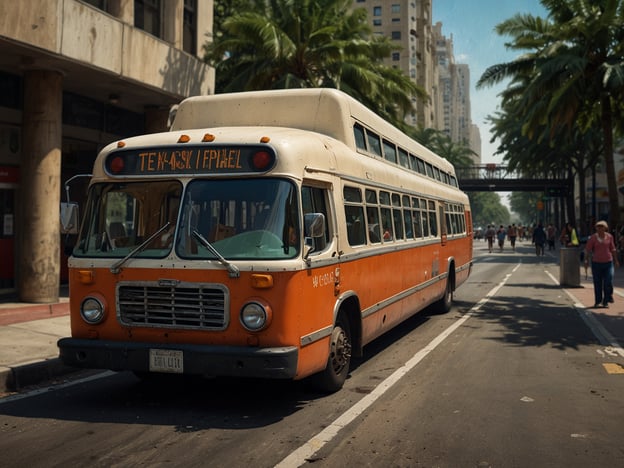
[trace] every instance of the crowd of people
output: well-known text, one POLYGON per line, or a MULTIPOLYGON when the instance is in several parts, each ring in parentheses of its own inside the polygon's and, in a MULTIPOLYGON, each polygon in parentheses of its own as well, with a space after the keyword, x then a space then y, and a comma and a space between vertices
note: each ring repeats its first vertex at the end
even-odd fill
POLYGON ((513 252, 515 251, 517 238, 524 241, 531 240, 537 256, 544 256, 546 247, 549 251, 556 250, 558 237, 560 247, 571 248, 579 248, 579 252, 586 269, 591 265, 592 278, 594 287, 595 303, 594 307, 607 308, 613 301, 613 282, 614 268, 624 262, 624 226, 609 233, 608 223, 602 220, 595 223, 593 232, 586 238, 584 248, 580 248, 580 237, 572 223, 568 223, 559 231, 551 222, 546 226, 540 223, 529 226, 511 224, 506 227, 501 224, 498 228, 493 224, 488 225, 484 235, 490 254, 498 246, 499 251, 503 252, 507 240, 513 252))
MULTIPOLYGON (((535 246, 537 256, 543 255, 547 245, 549 251, 555 250, 558 231, 556 227, 551 223, 546 226, 540 223, 529 226, 517 225, 514 223, 506 227, 501 224, 498 228, 493 224, 488 225, 484 233, 484 238, 488 245, 488 249, 491 254, 496 245, 501 253, 504 249, 507 240, 513 252, 515 249, 517 240, 527 241, 530 240, 535 246)), ((561 245, 565 247, 575 246, 579 246, 579 239, 575 229, 569 222, 561 231, 559 238, 561 245)))

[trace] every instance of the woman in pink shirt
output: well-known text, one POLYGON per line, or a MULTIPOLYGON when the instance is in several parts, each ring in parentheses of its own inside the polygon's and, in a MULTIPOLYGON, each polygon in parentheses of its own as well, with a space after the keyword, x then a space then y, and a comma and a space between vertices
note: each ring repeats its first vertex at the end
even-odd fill
POLYGON ((591 236, 586 244, 585 253, 585 264, 587 267, 591 254, 591 263, 594 288, 595 302, 594 307, 608 307, 608 303, 613 303, 613 284, 614 264, 618 267, 617 253, 613 237, 608 231, 608 225, 606 221, 598 221, 595 226, 597 232, 591 236))

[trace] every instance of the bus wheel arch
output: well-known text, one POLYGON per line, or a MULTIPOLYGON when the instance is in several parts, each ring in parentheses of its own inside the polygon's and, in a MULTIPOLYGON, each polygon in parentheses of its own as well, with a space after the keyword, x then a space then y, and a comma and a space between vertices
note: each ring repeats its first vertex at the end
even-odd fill
POLYGON ((352 296, 341 303, 338 309, 330 338, 330 347, 326 369, 310 377, 312 384, 319 390, 329 393, 336 392, 342 388, 350 371, 352 355, 361 355, 361 325, 358 319, 359 313, 359 304, 356 297, 352 296))
POLYGON ((437 313, 443 314, 448 312, 451 310, 453 299, 453 294, 455 290, 456 281, 455 278, 455 265, 454 260, 450 259, 448 266, 444 292, 442 297, 437 301, 433 305, 433 310, 437 313))

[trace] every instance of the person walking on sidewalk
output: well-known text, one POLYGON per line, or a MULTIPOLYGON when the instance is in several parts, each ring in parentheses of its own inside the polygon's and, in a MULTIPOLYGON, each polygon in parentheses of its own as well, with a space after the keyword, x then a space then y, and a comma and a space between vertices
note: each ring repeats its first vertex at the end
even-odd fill
POLYGON ((555 226, 551 223, 549 223, 546 230, 547 234, 548 250, 550 251, 555 250, 556 230, 555 226))
POLYGON ((588 266, 590 254, 591 256, 591 268, 593 280, 595 301, 594 307, 608 307, 608 303, 613 303, 613 285, 614 265, 619 266, 616 249, 613 237, 608 231, 608 225, 606 221, 598 221, 595 226, 596 232, 588 239, 585 250, 585 266, 588 266))
POLYGON ((535 245, 536 251, 536 256, 544 256, 544 246, 546 242, 546 233, 541 223, 540 223, 534 228, 533 232, 532 241, 535 245))

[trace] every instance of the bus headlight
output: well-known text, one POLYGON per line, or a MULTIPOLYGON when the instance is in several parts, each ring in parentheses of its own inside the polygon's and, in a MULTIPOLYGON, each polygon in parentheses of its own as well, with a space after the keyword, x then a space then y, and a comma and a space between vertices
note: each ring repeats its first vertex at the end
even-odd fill
POLYGON ((256 332, 261 330, 269 326, 271 321, 272 315, 271 309, 269 306, 258 301, 252 301, 243 306, 240 313, 240 321, 244 328, 249 331, 256 332))
POLYGON ((102 322, 105 316, 105 307, 102 301, 95 297, 86 297, 82 302, 80 306, 80 313, 83 320, 89 324, 93 325, 98 324, 102 322))

